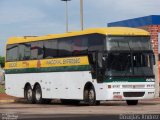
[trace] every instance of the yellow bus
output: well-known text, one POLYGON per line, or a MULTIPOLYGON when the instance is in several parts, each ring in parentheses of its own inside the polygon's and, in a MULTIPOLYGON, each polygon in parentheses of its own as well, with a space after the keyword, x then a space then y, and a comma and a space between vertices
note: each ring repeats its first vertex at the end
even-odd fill
POLYGON ((100 103, 100 101, 113 100, 126 100, 128 105, 137 105, 139 99, 150 99, 154 98, 155 90, 155 77, 153 72, 154 56, 150 41, 150 36, 148 32, 140 29, 121 27, 110 27, 106 28, 99 28, 87 29, 83 31, 72 32, 61 34, 53 34, 42 36, 35 36, 13 37, 8 40, 6 47, 5 75, 6 77, 5 84, 6 94, 13 96, 26 98, 29 103, 40 103, 49 102, 53 99, 60 99, 65 102, 79 103, 81 100, 90 105, 95 105, 100 103))

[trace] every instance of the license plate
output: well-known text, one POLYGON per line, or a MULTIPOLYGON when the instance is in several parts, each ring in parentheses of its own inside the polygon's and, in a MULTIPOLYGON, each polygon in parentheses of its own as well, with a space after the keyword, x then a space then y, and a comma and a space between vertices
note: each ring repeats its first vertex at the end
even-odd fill
POLYGON ((114 95, 113 98, 116 99, 120 99, 121 101, 122 97, 121 95, 114 95))

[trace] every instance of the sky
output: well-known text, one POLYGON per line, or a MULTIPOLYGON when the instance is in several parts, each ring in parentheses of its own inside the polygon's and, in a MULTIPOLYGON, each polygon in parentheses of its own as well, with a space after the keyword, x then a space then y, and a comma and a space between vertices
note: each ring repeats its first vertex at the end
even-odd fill
MULTIPOLYGON (((66 29, 65 14, 65 2, 58 0, 0 0, 0 56, 4 56, 5 52, 5 45, 8 38, 15 36, 37 36, 58 33, 64 33, 66 29)), ((90 28, 101 27, 106 27, 108 23, 128 19, 145 16, 152 15, 160 15, 160 0, 83 0, 84 4, 84 29, 90 28)), ((69 24, 69 31, 80 30, 80 0, 72 0, 68 2, 69 24)))

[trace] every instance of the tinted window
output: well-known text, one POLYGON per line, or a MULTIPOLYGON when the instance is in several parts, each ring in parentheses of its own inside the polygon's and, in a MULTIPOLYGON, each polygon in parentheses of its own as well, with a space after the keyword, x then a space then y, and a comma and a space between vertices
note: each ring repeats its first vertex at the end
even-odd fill
POLYGON ((127 39, 126 41, 126 37, 111 37, 113 38, 108 38, 108 40, 107 49, 112 50, 130 50, 129 43, 127 39))
POLYGON ((125 37, 121 36, 110 36, 112 37, 108 37, 107 40, 107 50, 152 50, 151 46, 150 39, 149 37, 137 36, 132 37, 124 36, 125 37))
POLYGON ((88 50, 88 38, 85 36, 80 36, 78 37, 74 37, 73 40, 73 53, 74 55, 78 55, 87 54, 88 50))
POLYGON ((130 44, 131 49, 136 50, 152 50, 151 46, 150 39, 149 37, 128 37, 129 41, 129 46, 130 44))
POLYGON ((94 34, 92 35, 90 35, 89 38, 89 44, 88 42, 89 46, 89 51, 97 51, 98 50, 99 51, 104 50, 104 43, 105 37, 102 36, 104 35, 94 34))
POLYGON ((60 57, 67 56, 71 56, 72 54, 72 40, 67 38, 68 39, 63 38, 65 39, 59 39, 58 42, 58 51, 59 49, 58 53, 60 57))
POLYGON ((31 47, 29 43, 23 43, 18 45, 19 47, 19 51, 18 49, 19 53, 18 51, 19 55, 18 53, 19 59, 20 60, 29 60, 30 58, 30 47, 31 47))
POLYGON ((7 45, 7 61, 13 62, 11 61, 17 61, 18 59, 18 45, 16 44, 14 45, 7 45))
POLYGON ((43 49, 43 42, 41 41, 39 42, 35 42, 31 43, 31 58, 32 60, 37 59, 42 59, 43 57, 43 52, 44 54, 43 49))
POLYGON ((45 41, 44 44, 44 58, 50 58, 57 57, 58 54, 56 53, 58 52, 57 47, 57 40, 48 40, 50 41, 45 41))

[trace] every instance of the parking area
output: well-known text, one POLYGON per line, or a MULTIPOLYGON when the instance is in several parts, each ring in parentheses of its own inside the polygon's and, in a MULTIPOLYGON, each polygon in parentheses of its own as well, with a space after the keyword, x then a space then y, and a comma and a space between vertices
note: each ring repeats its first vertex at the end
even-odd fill
POLYGON ((117 119, 124 118, 121 116, 129 114, 135 115, 137 114, 141 115, 146 114, 158 115, 158 120, 160 117, 160 99, 156 99, 154 100, 140 101, 138 106, 127 106, 125 102, 126 101, 109 101, 101 103, 101 105, 97 106, 87 106, 82 104, 78 105, 63 105, 59 103, 45 104, 38 105, 36 104, 28 104, 24 102, 14 103, 1 103, 0 106, 0 112, 1 116, 0 117, 3 118, 7 116, 11 116, 23 119, 43 119, 47 118, 64 119, 68 118, 68 120, 72 118, 75 119, 85 118, 88 119, 102 118, 106 119, 106 115, 108 119, 117 118, 117 119))

